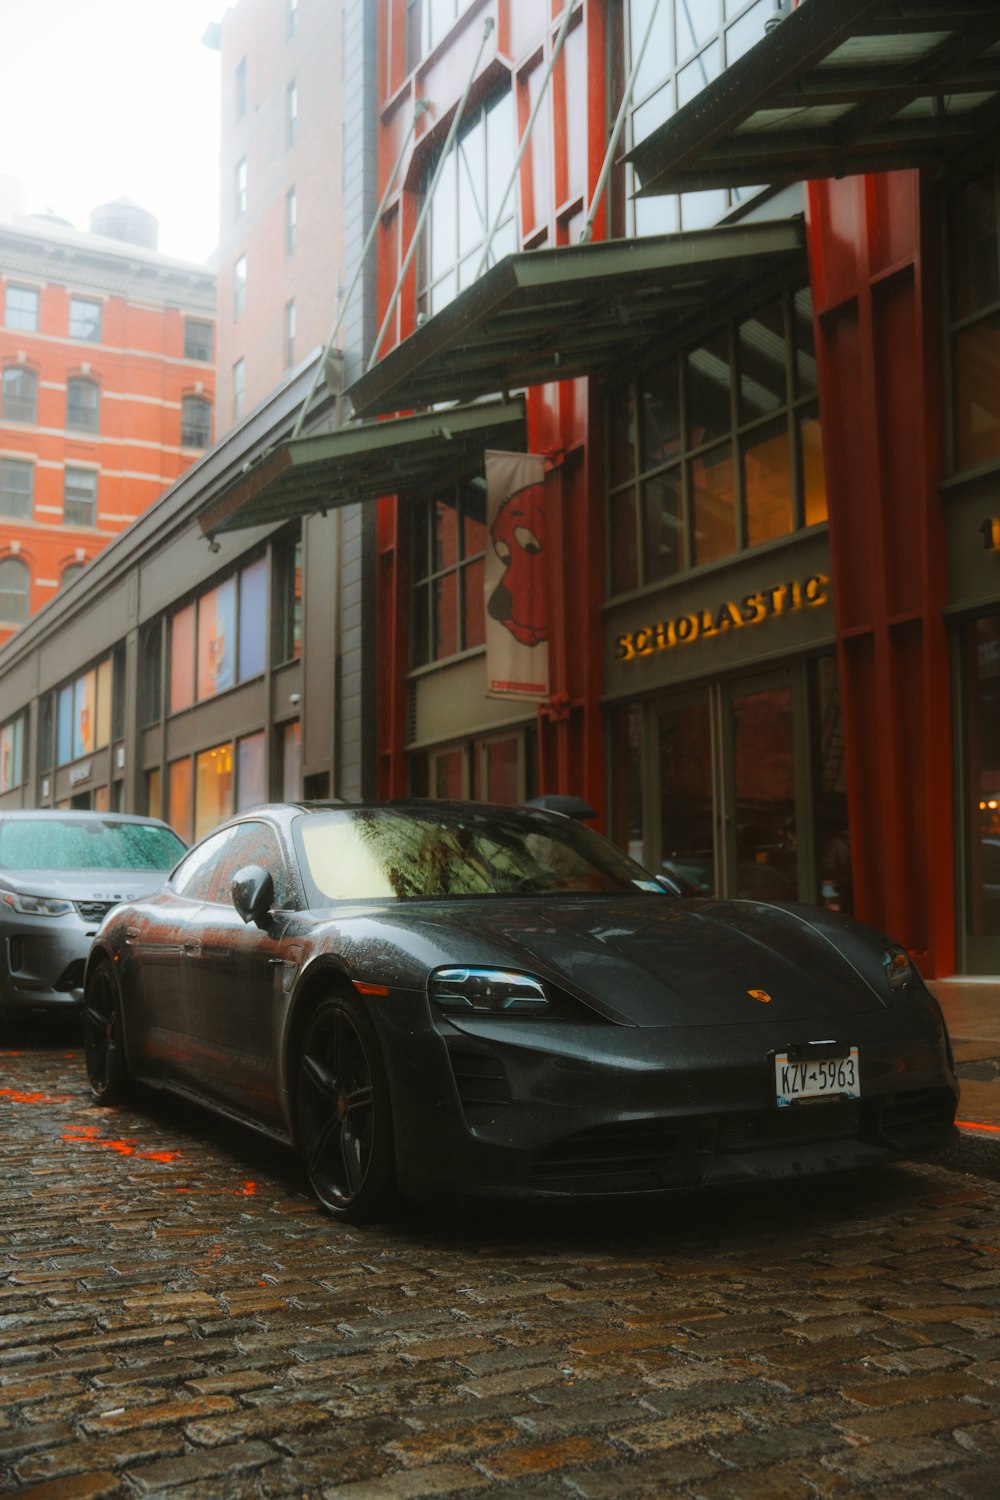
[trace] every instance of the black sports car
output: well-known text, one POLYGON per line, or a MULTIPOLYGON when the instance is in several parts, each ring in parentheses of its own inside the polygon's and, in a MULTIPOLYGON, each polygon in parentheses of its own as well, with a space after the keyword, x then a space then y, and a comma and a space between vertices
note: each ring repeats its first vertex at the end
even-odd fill
POLYGON ((449 1191, 484 1195, 641 1194, 708 1184, 824 1172, 935 1149, 952 1140, 958 1088, 942 1013, 903 950, 864 925, 814 907, 677 898, 609 842, 567 817, 541 810, 439 802, 369 805, 300 804, 257 808, 223 825, 187 853, 158 895, 115 908, 97 933, 88 964, 84 1013, 86 1062, 93 1094, 101 1104, 121 1099, 130 1078, 191 1096, 299 1148, 320 1201, 337 1217, 358 1219, 379 1213, 396 1188, 423 1196, 449 1191))

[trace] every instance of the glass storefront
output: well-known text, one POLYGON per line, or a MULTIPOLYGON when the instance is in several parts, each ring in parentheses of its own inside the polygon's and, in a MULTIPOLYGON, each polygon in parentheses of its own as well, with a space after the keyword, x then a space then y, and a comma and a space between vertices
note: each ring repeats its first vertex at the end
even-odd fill
POLYGON ((615 709, 612 743, 613 826, 616 840, 652 869, 675 874, 705 895, 781 901, 802 900, 849 912, 852 908, 851 871, 837 674, 832 655, 769 673, 708 683, 615 709))
POLYGON ((965 822, 964 923, 971 968, 977 969, 980 956, 995 968, 1000 957, 1000 614, 993 614, 965 623, 961 638, 965 707, 964 724, 966 817, 965 822))

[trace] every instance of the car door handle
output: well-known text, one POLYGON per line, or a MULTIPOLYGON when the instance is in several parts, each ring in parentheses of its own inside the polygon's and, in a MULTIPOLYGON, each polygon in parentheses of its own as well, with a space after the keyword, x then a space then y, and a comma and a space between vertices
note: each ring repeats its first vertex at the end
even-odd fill
POLYGON ((138 941, 142 930, 134 926, 127 926, 125 932, 125 937, 126 943, 132 944, 138 941))
POLYGON ((182 950, 185 955, 195 957, 200 956, 202 949, 201 942, 195 941, 193 942, 185 942, 182 947, 182 950))

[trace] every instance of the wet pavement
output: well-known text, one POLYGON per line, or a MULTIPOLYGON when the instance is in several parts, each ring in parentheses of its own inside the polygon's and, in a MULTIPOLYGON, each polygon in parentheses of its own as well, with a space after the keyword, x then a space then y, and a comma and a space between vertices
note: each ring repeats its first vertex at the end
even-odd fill
POLYGON ((0 1202, 0 1491, 41 1500, 95 1500, 102 1496, 234 1497, 401 1497, 505 1493, 522 1497, 684 1496, 709 1500, 858 1495, 996 1497, 1000 1484, 1000 1184, 991 1176, 1000 1118, 1000 988, 936 986, 947 1008, 965 1081, 963 1145, 943 1159, 833 1179, 670 1199, 655 1209, 492 1211, 408 1207, 391 1224, 345 1229, 316 1211, 294 1156, 191 1107, 145 1093, 126 1109, 102 1110, 89 1104, 76 1030, 38 1025, 0 1038, 0 1116, 4 1161, 0 1202))

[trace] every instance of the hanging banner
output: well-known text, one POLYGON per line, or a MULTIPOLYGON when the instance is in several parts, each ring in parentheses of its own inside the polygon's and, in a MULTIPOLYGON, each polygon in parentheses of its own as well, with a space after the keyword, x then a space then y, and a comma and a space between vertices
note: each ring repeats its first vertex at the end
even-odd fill
POLYGON ((495 698, 545 699, 549 696, 548 643, 549 636, 544 461, 539 455, 485 451, 487 490, 487 537, 484 576, 486 624, 487 695, 495 698))

